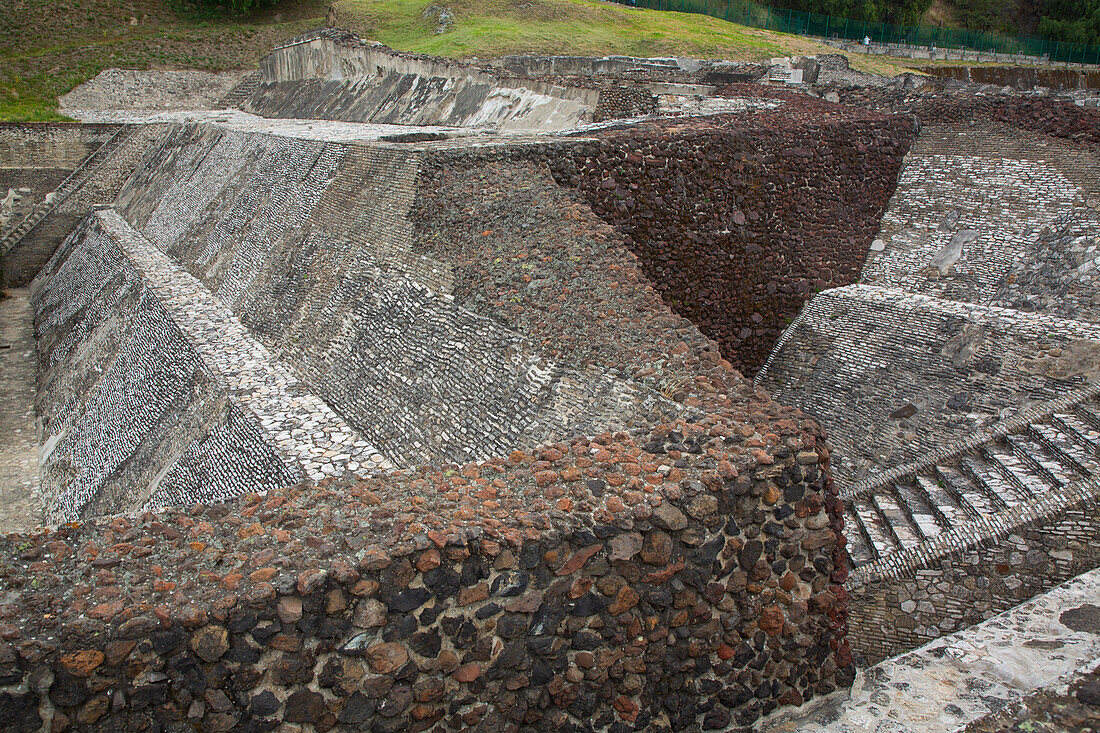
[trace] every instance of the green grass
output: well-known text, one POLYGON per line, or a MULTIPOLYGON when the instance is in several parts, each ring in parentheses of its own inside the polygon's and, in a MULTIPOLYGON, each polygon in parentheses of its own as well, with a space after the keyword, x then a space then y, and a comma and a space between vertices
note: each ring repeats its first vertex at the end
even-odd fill
MULTIPOLYGON (((0 120, 57 120, 57 98, 108 67, 218 70, 251 68, 277 43, 323 24, 328 6, 325 0, 283 0, 278 6, 248 18, 221 18, 176 12, 162 0, 8 0, 9 7, 0 15, 0 120)), ((675 55, 750 60, 780 55, 833 51, 804 38, 743 27, 705 16, 634 9, 595 0, 333 0, 338 25, 402 51, 462 58, 486 58, 517 53, 660 56, 675 55), (435 21, 424 17, 424 9, 433 4, 448 7, 456 18, 452 30, 435 35, 435 21)), ((856 55, 851 58, 855 67, 881 73, 899 73, 899 66, 856 55)))

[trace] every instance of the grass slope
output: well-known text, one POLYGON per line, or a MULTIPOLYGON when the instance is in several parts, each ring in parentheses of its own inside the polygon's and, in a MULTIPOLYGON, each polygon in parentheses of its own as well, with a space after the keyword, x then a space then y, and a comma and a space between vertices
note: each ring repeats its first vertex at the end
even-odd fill
MULTIPOLYGON (((63 120, 57 113, 57 97, 109 67, 221 70, 251 67, 277 43, 323 23, 328 9, 326 0, 284 0, 277 7, 247 18, 198 17, 169 10, 164 0, 8 0, 4 13, 0 13, 0 120, 63 120)), ((634 9, 597 0, 434 0, 452 11, 456 22, 446 33, 434 34, 436 22, 423 13, 433 0, 333 0, 338 25, 400 50, 461 58, 487 58, 514 53, 535 53, 588 55, 619 54, 647 56, 675 55, 750 60, 774 56, 828 51, 827 47, 800 37, 747 28, 704 16, 634 9)), ((881 73, 899 73, 898 66, 854 56, 852 65, 881 73)))

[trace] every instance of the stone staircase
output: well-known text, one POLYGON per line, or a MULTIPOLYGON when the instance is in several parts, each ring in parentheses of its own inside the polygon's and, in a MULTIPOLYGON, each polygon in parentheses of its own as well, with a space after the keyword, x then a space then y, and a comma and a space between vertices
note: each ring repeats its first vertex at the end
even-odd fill
POLYGON ((846 501, 846 534, 855 579, 864 579, 976 539, 1001 534, 1027 519, 1098 490, 1096 481, 1100 474, 1100 402, 1095 389, 1077 401, 1063 400, 1049 413, 991 435, 951 454, 888 472, 842 494, 846 501))
POLYGON ((16 226, 4 234, 0 241, 0 257, 5 256, 12 249, 53 210, 84 182, 90 174, 96 170, 124 143, 131 133, 131 128, 123 125, 91 155, 69 174, 46 200, 39 204, 16 226))
POLYGON ((215 109, 239 109, 241 104, 251 96, 258 87, 261 77, 259 72, 253 71, 246 75, 215 105, 215 109))

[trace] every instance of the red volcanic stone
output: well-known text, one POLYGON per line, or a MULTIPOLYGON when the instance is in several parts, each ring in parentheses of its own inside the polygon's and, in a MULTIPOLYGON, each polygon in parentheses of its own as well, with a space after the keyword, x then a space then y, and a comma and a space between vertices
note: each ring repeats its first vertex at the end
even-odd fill
POLYGON ((761 613, 758 624, 759 628, 767 634, 773 636, 777 635, 782 630, 784 622, 784 617, 781 609, 777 606, 771 606, 764 609, 761 613))
POLYGON ((416 564, 417 569, 421 572, 426 572, 439 567, 441 563, 440 552, 436 549, 432 548, 422 553, 418 558, 416 564))
POLYGON ((481 675, 481 666, 477 663, 469 663, 458 668, 451 676, 457 681, 463 683, 467 683, 472 682, 481 675))
POLYGON ((98 650, 83 650, 61 656, 61 663, 69 672, 78 677, 87 677, 105 661, 105 654, 98 650))
POLYGON ((550 470, 545 470, 534 473, 536 485, 540 487, 544 487, 554 483, 558 480, 559 476, 558 472, 550 470))
POLYGON ((603 544, 598 544, 589 546, 577 551, 555 573, 560 576, 570 574, 580 569, 589 559, 603 548, 603 544))
POLYGON ((389 674, 403 667, 408 661, 408 652, 402 645, 390 642, 375 644, 366 650, 365 655, 373 671, 380 674, 389 674))
POLYGON ((624 696, 620 696, 613 703, 615 709, 621 719, 628 723, 632 723, 637 719, 640 709, 638 704, 628 697, 624 696))
POLYGON ((619 615, 624 613, 635 607, 640 599, 639 594, 630 586, 624 584, 617 593, 615 598, 608 608, 608 612, 612 615, 619 615))
POLYGON ((328 575, 326 571, 318 569, 311 569, 303 572, 298 576, 297 583, 298 592, 303 595, 308 595, 320 589, 325 585, 328 575))

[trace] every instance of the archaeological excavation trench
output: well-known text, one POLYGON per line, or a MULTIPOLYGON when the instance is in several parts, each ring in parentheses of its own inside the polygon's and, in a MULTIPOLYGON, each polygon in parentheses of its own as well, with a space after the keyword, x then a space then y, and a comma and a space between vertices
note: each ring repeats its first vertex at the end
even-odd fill
MULTIPOLYGON (((4 430, 15 436, 0 455, 6 529, 49 528, 1 539, 0 706, 15 729, 143 730, 163 725, 209 730, 273 730, 285 722, 311 730, 635 730, 730 729, 849 686, 857 663, 876 661, 982 619, 1096 565, 1095 255, 1097 115, 1067 102, 959 100, 943 109, 902 89, 854 88, 842 102, 745 78, 668 60, 516 59, 478 67, 397 53, 329 29, 286 43, 237 84, 177 118, 162 111, 86 109, 71 114, 117 124, 0 125, 0 170, 20 197, 0 243, 5 315, 4 430), (965 608, 939 603, 941 583, 974 586, 965 608)), ((825 58, 803 63, 822 84, 855 74, 825 58)), ((111 74, 73 100, 116 99, 111 74)))

